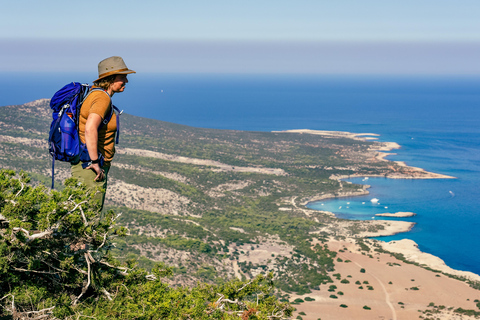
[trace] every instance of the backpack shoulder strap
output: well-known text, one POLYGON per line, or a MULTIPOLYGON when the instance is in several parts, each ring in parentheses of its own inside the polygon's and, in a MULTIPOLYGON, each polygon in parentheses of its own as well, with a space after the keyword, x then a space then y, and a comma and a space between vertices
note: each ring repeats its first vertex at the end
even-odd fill
POLYGON ((93 88, 90 88, 86 95, 84 97, 81 103, 82 103, 81 107, 83 107, 83 103, 91 93, 96 92, 94 91, 100 92, 104 92, 109 98, 110 103, 109 106, 111 110, 111 111, 103 120, 99 126, 98 129, 99 131, 102 126, 107 124, 110 120, 113 114, 113 108, 111 108, 112 104, 111 98, 110 96, 104 89, 96 87, 91 87, 93 88))
POLYGON ((119 142, 119 134, 120 124, 119 117, 123 112, 123 110, 120 111, 116 106, 112 104, 112 101, 110 96, 104 89, 100 88, 91 88, 87 94, 82 101, 82 105, 83 105, 83 101, 87 98, 89 94, 95 91, 101 91, 108 95, 110 99, 110 103, 109 108, 110 106, 110 112, 100 124, 98 128, 99 131, 102 127, 102 126, 107 125, 113 116, 115 110, 117 121, 117 126, 116 139, 115 143, 118 144, 119 142))

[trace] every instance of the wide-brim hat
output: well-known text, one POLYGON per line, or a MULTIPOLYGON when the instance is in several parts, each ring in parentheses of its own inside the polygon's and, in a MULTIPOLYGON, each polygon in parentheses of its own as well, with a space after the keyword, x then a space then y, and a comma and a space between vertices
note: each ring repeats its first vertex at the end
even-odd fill
POLYGON ((128 69, 124 61, 121 57, 117 56, 112 56, 101 61, 98 65, 98 79, 93 82, 95 82, 103 78, 107 77, 111 75, 122 74, 127 74, 136 73, 135 71, 128 69))

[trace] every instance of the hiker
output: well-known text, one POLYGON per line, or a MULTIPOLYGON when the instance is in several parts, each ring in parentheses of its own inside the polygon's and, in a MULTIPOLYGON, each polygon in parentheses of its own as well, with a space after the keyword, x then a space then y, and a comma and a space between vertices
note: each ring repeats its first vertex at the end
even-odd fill
POLYGON ((115 93, 124 91, 126 83, 128 83, 127 74, 135 73, 135 71, 128 69, 122 58, 118 56, 113 56, 101 61, 98 65, 98 78, 93 83, 93 88, 100 88, 103 90, 96 90, 91 92, 86 98, 81 107, 80 111, 78 128, 80 141, 86 144, 90 161, 85 163, 79 160, 72 162, 71 170, 72 176, 77 178, 89 188, 94 188, 99 186, 105 191, 96 195, 95 198, 100 201, 100 212, 103 208, 107 184, 107 177, 113 157, 115 153, 115 140, 117 132, 117 122, 118 116, 111 116, 114 111, 111 99, 115 93), (107 123, 101 123, 106 119, 111 118, 107 123))

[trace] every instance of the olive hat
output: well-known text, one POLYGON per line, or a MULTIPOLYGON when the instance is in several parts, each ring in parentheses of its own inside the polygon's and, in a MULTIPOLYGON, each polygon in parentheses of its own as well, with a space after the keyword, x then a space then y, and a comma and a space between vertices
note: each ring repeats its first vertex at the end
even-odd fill
POLYGON ((112 56, 101 61, 98 65, 98 79, 93 82, 95 82, 101 79, 111 75, 120 74, 125 74, 136 73, 135 71, 128 69, 124 61, 121 57, 117 56, 112 56))

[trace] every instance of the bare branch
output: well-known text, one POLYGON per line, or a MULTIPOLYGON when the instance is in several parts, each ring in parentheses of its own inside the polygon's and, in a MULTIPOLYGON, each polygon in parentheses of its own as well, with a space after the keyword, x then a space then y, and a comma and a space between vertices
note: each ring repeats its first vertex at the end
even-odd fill
POLYGON ((20 231, 24 233, 27 237, 28 239, 30 236, 29 231, 28 231, 23 228, 18 227, 14 227, 13 230, 15 232, 16 232, 20 231))
POLYGON ((12 203, 15 207, 17 204, 17 202, 13 201, 15 200, 8 199, 4 201, 12 203))
POLYGON ((8 294, 6 295, 0 299, 0 301, 7 298, 7 297, 11 296, 12 298, 11 306, 12 310, 9 312, 15 313, 15 303, 14 305, 15 296, 11 294, 8 294))
POLYGON ((1 213, 0 216, 0 224, 3 223, 9 223, 9 221, 5 218, 7 217, 4 217, 1 213))
POLYGON ((85 215, 82 207, 80 205, 79 209, 81 213, 84 223, 85 224, 89 223, 88 222, 85 215))
MULTIPOLYGON (((67 213, 69 214, 73 213, 79 206, 81 208, 81 205, 87 203, 88 201, 86 200, 81 202, 77 204, 76 204, 74 208, 67 213)), ((82 217, 84 218, 84 222, 87 223, 86 220, 87 222, 86 218, 83 213, 83 210, 81 209, 82 217)))
POLYGON ((286 306, 284 308, 276 312, 275 312, 277 309, 277 307, 273 310, 271 315, 266 317, 269 319, 287 319, 285 318, 284 318, 286 306))
POLYGON ((51 272, 43 271, 31 270, 20 268, 13 267, 13 268, 15 271, 28 272, 38 273, 43 274, 47 274, 58 275, 58 272, 51 272))
POLYGON ((246 287, 250 285, 250 283, 251 285, 254 279, 253 279, 251 280, 247 283, 243 285, 240 289, 237 290, 237 292, 239 292, 245 288, 246 287))
POLYGON ((88 275, 88 272, 78 268, 74 265, 72 265, 72 269, 73 268, 76 270, 80 273, 86 275, 88 275))
POLYGON ((86 292, 91 283, 91 264, 88 256, 86 252, 84 255, 87 263, 88 268, 87 277, 87 283, 83 288, 81 293, 75 300, 73 304, 74 305, 76 305, 79 300, 86 292))
POLYGON ((102 288, 102 293, 104 293, 104 294, 110 302, 111 301, 113 300, 110 293, 106 290, 107 289, 102 288))
MULTIPOLYGON (((89 201, 87 200, 86 200, 74 205, 76 206, 65 215, 60 218, 55 225, 55 228, 58 227, 65 217, 74 212, 79 206, 81 209, 81 205, 86 203, 89 201)), ((81 210, 82 217, 84 221, 86 223, 85 221, 87 221, 86 218, 83 213, 83 210, 81 210)), ((68 201, 74 203, 76 202, 70 200, 70 197, 68 201)))
MULTIPOLYGON (((127 274, 127 272, 129 269, 125 267, 119 267, 112 265, 107 262, 103 261, 97 261, 97 262, 105 265, 111 268, 114 268, 122 271, 123 274, 127 274)), ((148 277, 150 276, 150 275, 148 275, 145 277, 150 280, 148 277)), ((154 275, 151 275, 152 276, 155 277, 154 275)), ((154 279, 153 279, 151 280, 156 280, 154 279)))
POLYGON ((226 302, 239 305, 244 305, 244 303, 240 301, 238 301, 238 299, 233 300, 227 299, 223 299, 222 302, 226 302))
POLYGON ((16 227, 14 229, 13 227, 13 232, 23 232, 27 238, 27 242, 29 242, 33 241, 37 239, 45 238, 49 236, 53 233, 53 230, 52 229, 48 229, 40 233, 30 235, 29 231, 25 230, 24 228, 16 227))
POLYGON ((14 197, 15 198, 17 198, 23 190, 25 186, 23 182, 21 180, 17 180, 21 183, 21 188, 14 197))
POLYGON ((146 279, 150 281, 154 281, 158 279, 157 278, 155 275, 151 274, 148 275, 144 277, 146 278, 146 279))
POLYGON ((106 243, 107 239, 107 233, 105 233, 103 239, 103 240, 100 246, 96 248, 98 249, 94 250, 89 250, 89 252, 98 252, 99 249, 103 247, 106 243))
POLYGON ((219 305, 221 301, 224 297, 224 295, 219 293, 216 294, 220 295, 220 297, 216 302, 216 303, 214 304, 219 305))
POLYGON ((5 297, 0 298, 0 301, 7 298, 8 296, 12 296, 13 298, 13 295, 12 294, 8 294, 4 296, 5 297))
POLYGON ((85 254, 85 256, 89 261, 90 263, 94 263, 96 262, 95 259, 94 259, 89 251, 88 250, 85 254))
POLYGON ((223 309, 224 307, 224 302, 226 302, 238 305, 238 306, 243 307, 245 306, 245 302, 244 304, 243 302, 238 300, 239 299, 232 300, 225 298, 223 294, 217 293, 220 297, 215 303, 216 306, 218 306, 217 309, 223 309))
MULTIPOLYGON (((29 311, 21 312, 21 314, 26 315, 32 315, 36 314, 45 313, 52 311, 55 307, 54 305, 53 307, 47 308, 41 310, 35 311, 29 311)), ((44 314, 46 315, 40 315, 40 317, 44 318, 42 317, 48 316, 48 314, 44 314)), ((42 319, 38 317, 36 318, 33 319, 42 319)))
POLYGON ((68 271, 57 268, 54 266, 42 260, 42 262, 51 268, 60 272, 65 272, 65 273, 68 271))

